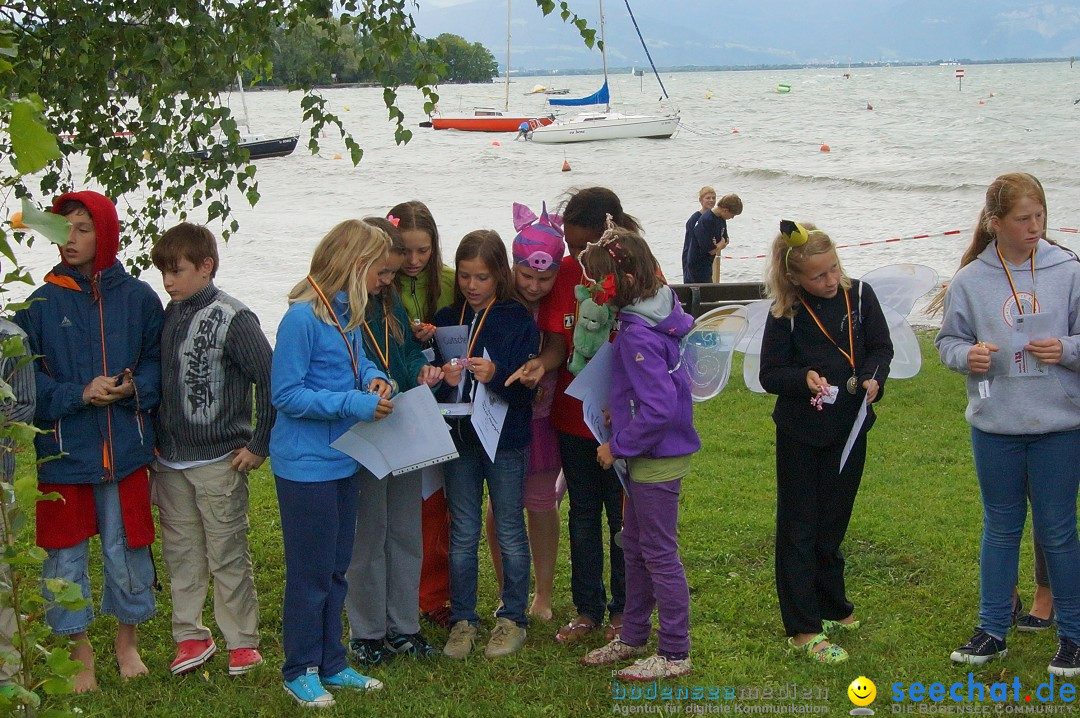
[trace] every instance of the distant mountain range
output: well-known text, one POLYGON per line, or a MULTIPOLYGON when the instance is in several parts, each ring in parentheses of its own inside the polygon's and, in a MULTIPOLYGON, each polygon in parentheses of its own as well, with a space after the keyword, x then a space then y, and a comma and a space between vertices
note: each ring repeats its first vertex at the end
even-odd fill
MULTIPOLYGON (((835 63, 1018 59, 1080 56, 1080 4, 1007 0, 805 0, 796 3, 789 0, 634 0, 630 3, 656 64, 662 67, 770 65, 835 63)), ((600 68, 600 52, 586 48, 574 27, 561 21, 556 13, 544 18, 533 0, 515 0, 513 7, 511 69, 520 70, 600 68)), ((414 14, 420 34, 431 37, 447 31, 487 46, 503 67, 506 53, 506 4, 500 0, 422 0, 414 14)), ((607 0, 605 7, 609 66, 648 66, 623 1, 607 0)), ((598 8, 596 2, 571 0, 570 7, 598 28, 598 8)))

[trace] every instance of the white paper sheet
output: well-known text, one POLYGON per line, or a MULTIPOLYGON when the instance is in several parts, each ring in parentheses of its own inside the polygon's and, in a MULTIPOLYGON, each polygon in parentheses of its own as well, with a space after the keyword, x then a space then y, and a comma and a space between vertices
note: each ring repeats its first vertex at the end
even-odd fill
MULTIPOLYGON (((612 432, 604 413, 610 406, 610 389, 611 345, 606 343, 574 381, 584 378, 579 387, 584 393, 582 398, 583 416, 584 421, 597 441, 602 444, 610 440, 612 432), (589 374, 585 374, 599 357, 600 361, 589 374)), ((624 459, 617 459, 613 466, 623 486, 624 491, 628 491, 627 483, 629 479, 627 463, 624 459)))
MULTIPOLYGON (((840 471, 842 471, 867 417, 869 405, 864 395, 855 419, 853 427, 843 449, 840 461, 840 471)), ((876 369, 871 377, 871 381, 876 379, 876 369)))
MULTIPOLYGON (((485 383, 475 382, 475 389, 471 422, 483 446, 491 461, 495 461, 496 452, 508 409, 508 404, 494 393, 489 391, 485 383)), ((489 354, 485 348, 484 353, 484 359, 490 360, 489 354)))
POLYGON ((1014 321, 1011 350, 1012 356, 1009 367, 1009 377, 1029 377, 1046 375, 1049 371, 1049 366, 1039 361, 1029 352, 1022 347, 1034 340, 1045 339, 1054 336, 1055 317, 1053 313, 1043 312, 1042 313, 1026 314, 1014 316, 1014 321))
POLYGON ((453 358, 461 358, 466 356, 468 345, 469 325, 452 325, 454 326, 438 327, 435 331, 435 338, 442 360, 446 362, 453 358))
POLYGON ((591 390, 597 390, 601 393, 596 397, 603 407, 607 407, 607 399, 610 389, 610 383, 612 352, 612 346, 611 342, 605 342, 594 356, 567 387, 566 393, 571 396, 583 401, 586 394, 591 390))
POLYGON ((444 476, 442 463, 422 468, 422 497, 425 501, 438 491, 444 487, 444 476))
POLYGON ((380 421, 358 422, 330 445, 356 459, 376 477, 383 478, 390 474, 400 474, 458 458, 458 453, 430 389, 426 386, 420 386, 393 397, 394 412, 380 421))

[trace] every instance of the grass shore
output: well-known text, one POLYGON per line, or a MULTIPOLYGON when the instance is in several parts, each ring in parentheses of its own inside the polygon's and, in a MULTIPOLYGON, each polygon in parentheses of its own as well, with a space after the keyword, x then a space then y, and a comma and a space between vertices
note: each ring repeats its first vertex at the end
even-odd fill
MULTIPOLYGON (((747 392, 737 364, 731 385, 716 399, 696 407, 696 425, 705 443, 684 486, 679 541, 690 584, 693 675, 669 684, 699 698, 664 700, 614 699, 609 669, 583 669, 577 659, 603 639, 596 633, 583 646, 565 647, 552 640, 559 622, 573 618, 565 527, 556 579, 556 622, 533 622, 526 647, 517 655, 493 662, 477 655, 464 662, 399 660, 370 672, 386 684, 386 690, 370 695, 338 694, 338 705, 324 715, 447 716, 590 716, 634 711, 694 714, 744 711, 791 712, 788 704, 812 706, 804 712, 845 713, 853 708, 846 689, 857 676, 866 676, 877 685, 876 713, 894 712, 891 684, 968 682, 967 669, 950 664, 948 653, 968 638, 977 618, 981 505, 972 465, 962 377, 941 367, 928 335, 922 335, 924 369, 916 379, 890 382, 869 441, 866 469, 846 542, 848 589, 863 629, 839 642, 852 654, 848 663, 833 667, 816 665, 787 651, 773 584, 773 546, 775 495, 772 398, 747 392), (813 698, 778 699, 794 685, 813 698), (771 687, 773 700, 762 698, 771 687)), ((101 690, 69 701, 84 716, 273 716, 306 714, 281 689, 281 602, 284 574, 278 513, 271 474, 263 467, 251 477, 251 543, 261 607, 264 667, 234 680, 226 675, 227 658, 220 654, 202 671, 175 679, 167 671, 175 649, 170 636, 168 578, 158 561, 165 590, 159 596, 159 614, 141 629, 142 653, 152 675, 124 684, 111 657, 115 622, 102 617, 92 627, 101 690)), ((1050 678, 1045 669, 1056 648, 1055 634, 1010 634, 1009 656, 975 672, 975 682, 1021 681, 1021 699, 1050 678)), ((486 547, 481 547, 480 614, 489 617, 497 602, 486 547)), ((1021 554, 1021 593, 1028 604, 1032 592, 1030 539, 1026 538, 1021 554)), ((424 626, 429 639, 441 646, 447 632, 424 626)), ((28 471, 28 453, 20 454, 20 471, 28 471)))

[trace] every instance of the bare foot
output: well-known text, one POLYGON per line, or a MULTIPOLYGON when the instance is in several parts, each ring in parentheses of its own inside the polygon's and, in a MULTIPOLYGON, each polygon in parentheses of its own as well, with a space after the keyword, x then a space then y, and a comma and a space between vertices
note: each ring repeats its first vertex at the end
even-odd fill
POLYGON ((535 598, 528 612, 530 616, 545 622, 549 622, 553 620, 553 612, 549 603, 543 602, 535 598))
POLYGON ((1051 591, 1049 587, 1037 586, 1034 596, 1030 614, 1038 618, 1045 619, 1049 619, 1053 612, 1053 601, 1051 591))
POLYGON ((83 633, 81 639, 76 639, 72 646, 71 658, 83 663, 83 669, 74 676, 74 694, 80 694, 96 690, 98 686, 96 679, 93 648, 83 633))
POLYGON ((115 642, 116 659, 121 677, 125 680, 149 674, 148 669, 143 662, 137 648, 137 642, 136 625, 120 624, 115 642))

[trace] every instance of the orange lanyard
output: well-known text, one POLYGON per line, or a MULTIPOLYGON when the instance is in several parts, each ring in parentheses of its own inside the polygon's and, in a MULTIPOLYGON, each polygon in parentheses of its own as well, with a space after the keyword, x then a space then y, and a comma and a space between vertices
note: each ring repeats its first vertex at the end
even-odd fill
MULTIPOLYGON (((1002 267, 1006 274, 1017 308, 1018 312, 1022 315, 1024 311, 1018 296, 1017 291, 1011 273, 1004 260, 997 243, 995 243, 995 249, 1002 267)), ((1030 258, 1030 267, 1032 282, 1032 313, 1035 313, 1036 303, 1035 277, 1034 264, 1036 248, 1032 252, 1030 258)))
POLYGON ((800 296, 800 301, 822 332, 847 359, 852 369, 854 376, 855 370, 854 347, 853 337, 852 316, 850 298, 847 290, 844 290, 844 294, 847 311, 847 317, 850 353, 843 350, 826 329, 822 322, 808 304, 800 296))
POLYGON ((389 332, 388 328, 389 324, 388 319, 384 316, 384 344, 386 348, 385 353, 379 346, 374 335, 365 319, 362 326, 370 338, 373 346, 388 374, 390 370, 389 357, 389 332))
MULTIPOLYGON (((466 358, 472 357, 473 349, 490 310, 495 301, 496 297, 493 297, 484 309, 481 317, 478 323, 476 323, 476 317, 479 313, 474 314, 473 322, 475 329, 470 331, 470 338, 466 358)), ((464 324, 465 307, 467 306, 467 302, 463 303, 459 319, 459 325, 464 324)))
POLYGON ((341 326, 330 303, 320 288, 312 277, 308 274, 307 280, 315 290, 322 302, 329 312, 331 318, 346 345, 350 358, 352 367, 356 381, 359 382, 358 361, 352 343, 341 326))

